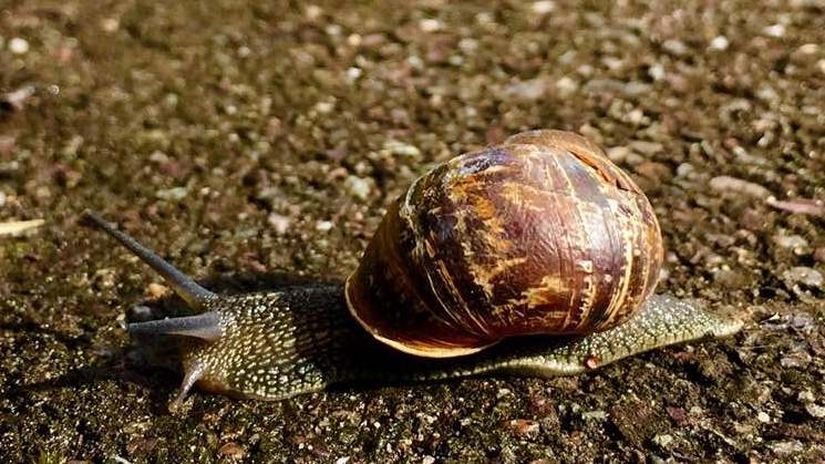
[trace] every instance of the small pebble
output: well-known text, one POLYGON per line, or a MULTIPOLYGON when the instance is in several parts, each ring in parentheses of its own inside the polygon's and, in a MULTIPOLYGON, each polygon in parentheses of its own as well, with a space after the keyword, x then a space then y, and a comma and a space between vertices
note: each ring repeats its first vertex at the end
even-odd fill
POLYGON ((159 199, 169 201, 177 201, 181 200, 186 197, 188 193, 188 189, 184 187, 177 187, 169 189, 161 190, 156 192, 156 197, 159 199))
POLYGON ((789 440, 787 441, 782 441, 771 443, 769 447, 775 454, 780 455, 789 455, 802 452, 806 448, 800 441, 796 440, 789 440))
POLYGON ((633 109, 635 110, 630 111, 626 116, 629 122, 635 125, 639 125, 646 121, 649 122, 649 118, 647 118, 642 110, 638 109, 633 109))
POLYGON ((679 407, 666 407, 666 411, 671 418, 678 423, 681 423, 685 421, 687 417, 687 412, 683 408, 679 407))
POLYGON ((478 50, 479 44, 477 40, 470 38, 464 38, 459 41, 458 46, 464 53, 471 54, 478 50))
POLYGON ((767 164, 767 160, 764 157, 752 155, 746 150, 740 146, 734 146, 731 150, 736 157, 737 163, 745 164, 762 165, 767 164))
POLYGON ((533 420, 521 419, 514 419, 509 422, 510 428, 518 435, 528 437, 534 437, 538 434, 540 427, 538 422, 533 420))
POLYGON ((758 184, 729 176, 718 176, 711 179, 709 183, 710 188, 716 191, 726 193, 740 193, 754 198, 765 199, 771 196, 771 192, 766 188, 758 184))
POLYGON ((308 5, 305 10, 305 14, 308 19, 313 20, 320 18, 323 13, 323 9, 316 5, 308 5))
POLYGON ((336 458, 335 464, 348 464, 351 458, 352 457, 347 456, 345 457, 341 457, 337 459, 336 458))
POLYGON ((778 234, 773 236, 774 243, 783 248, 791 249, 795 254, 800 255, 809 253, 808 244, 807 240, 799 235, 780 235, 778 234))
POLYGON ((146 291, 147 296, 153 299, 159 298, 167 294, 169 290, 168 287, 158 283, 153 283, 148 284, 146 291))
POLYGON ((565 76, 556 81, 556 88, 558 92, 560 97, 567 97, 575 93, 579 89, 579 84, 573 79, 569 77, 565 76))
POLYGON ((546 1, 537 1, 532 4, 532 11, 539 15, 544 15, 549 13, 555 10, 556 6, 555 1, 544 0, 546 1))
POLYGON ((780 358, 780 365, 784 368, 803 368, 811 362, 811 356, 797 345, 796 347, 791 348, 790 352, 780 358))
POLYGON ((712 40, 710 44, 710 48, 714 50, 722 51, 726 50, 729 46, 729 40, 724 36, 717 36, 712 40))
POLYGON ((422 31, 427 32, 433 32, 441 30, 443 28, 443 24, 438 19, 424 19, 419 22, 419 26, 422 31))
POLYGON ((346 74, 346 80, 351 83, 357 80, 363 73, 363 72, 360 68, 356 67, 351 67, 347 69, 346 74))
POLYGON ((780 24, 776 24, 763 28, 762 33, 770 37, 779 38, 783 37, 785 35, 786 29, 784 25, 780 24))
POLYGON ((760 411, 757 415, 757 420, 760 422, 765 423, 769 423, 771 419, 770 420, 770 416, 766 413, 762 411, 760 411))
POLYGON ((651 156, 664 151, 664 147, 661 143, 645 141, 641 140, 634 140, 629 143, 630 148, 634 151, 642 154, 647 156, 651 156))
POLYGON ((15 111, 21 111, 29 98, 35 93, 36 89, 34 85, 29 84, 7 93, 0 96, 0 102, 4 102, 4 105, 8 105, 8 109, 15 111))
POLYGON ((764 83, 756 92, 757 97, 765 101, 770 102, 777 102, 780 98, 779 94, 770 86, 764 83))
POLYGON ((805 406, 806 411, 813 417, 817 418, 821 418, 825 417, 825 407, 817 405, 813 403, 810 403, 805 406))
POLYGON ((150 154, 149 159, 151 161, 156 163, 161 164, 169 162, 169 158, 166 154, 161 151, 157 150, 155 150, 150 154))
POLYGON ((322 232, 326 232, 331 230, 334 226, 334 224, 330 221, 318 221, 316 224, 316 230, 322 232))
POLYGON ((246 455, 246 451, 243 447, 238 444, 233 442, 229 442, 222 446, 218 451, 219 454, 225 456, 236 459, 241 459, 246 455))
POLYGON ((416 147, 412 145, 408 144, 395 140, 390 139, 384 142, 384 149, 388 154, 393 155, 412 157, 417 157, 421 154, 420 150, 416 147))
POLYGON ((356 176, 351 175, 344 181, 345 186, 351 195, 359 199, 364 200, 368 198, 371 191, 371 184, 369 180, 356 176))
POLYGON ((588 356, 585 360, 585 366, 589 369, 595 369, 599 367, 601 363, 601 361, 599 357, 590 355, 592 356, 588 356))
POLYGON ((10 40, 8 44, 8 48, 11 53, 18 55, 26 54, 30 48, 28 41, 24 39, 19 37, 15 37, 10 40))
POLYGON ((582 413, 582 418, 586 420, 603 421, 607 419, 608 415, 606 411, 602 410, 593 410, 595 411, 590 411, 582 413))
POLYGON ((619 146, 615 147, 607 148, 606 153, 610 160, 616 163, 620 163, 625 161, 632 151, 629 147, 623 146, 619 146))
POLYGON ((815 401, 815 397, 811 391, 809 390, 800 391, 796 398, 801 402, 806 403, 812 403, 815 401))
POLYGON ((101 29, 105 32, 110 33, 117 31, 119 27, 119 21, 115 18, 105 18, 100 21, 100 25, 101 29))
POLYGON ((691 174, 695 172, 695 169, 693 165, 689 163, 681 163, 676 170, 676 176, 682 178, 687 177, 691 174))
POLYGON ((436 422, 437 418, 437 417, 432 415, 423 413, 418 413, 420 414, 415 415, 424 422, 429 425, 431 425, 436 422))
POLYGON ((267 217, 267 221, 270 226, 272 226, 274 232, 278 235, 282 235, 286 233, 289 229, 290 223, 291 222, 289 218, 280 214, 276 213, 272 213, 267 217))
POLYGON ((547 82, 543 77, 529 80, 516 82, 507 86, 504 94, 525 100, 537 100, 541 98, 545 95, 547 87, 547 82))
POLYGON ((670 53, 676 56, 682 56, 688 53, 688 49, 682 41, 676 40, 670 39, 672 40, 666 40, 662 45, 663 48, 670 53))
POLYGON ((825 280, 822 274, 818 270, 808 267, 798 266, 790 269, 782 273, 782 279, 789 284, 800 284, 806 287, 813 288, 821 288, 825 280))
POLYGON ((328 114, 332 112, 335 108, 335 103, 327 101, 317 102, 314 108, 318 113, 323 114, 328 114))
POLYGON ((663 80, 666 76, 666 71, 664 67, 661 63, 655 63, 650 66, 648 71, 648 75, 655 81, 659 81, 663 80))
POLYGON ((673 437, 668 434, 660 434, 653 437, 652 440, 653 442, 663 448, 667 448, 673 441, 673 437))
POLYGON ((422 460, 422 464, 434 464, 435 462, 435 458, 431 456, 427 455, 425 455, 422 460))

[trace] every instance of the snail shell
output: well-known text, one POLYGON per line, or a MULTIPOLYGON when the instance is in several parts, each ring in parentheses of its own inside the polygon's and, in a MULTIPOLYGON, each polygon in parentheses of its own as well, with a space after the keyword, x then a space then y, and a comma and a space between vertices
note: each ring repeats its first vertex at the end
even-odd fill
POLYGON ((660 228, 648 199, 628 176, 613 164, 599 147, 576 134, 547 130, 521 133, 507 139, 503 144, 459 156, 443 163, 420 178, 392 204, 358 266, 346 281, 346 302, 354 318, 377 339, 404 352, 427 357, 447 357, 470 354, 509 336, 537 334, 581 334, 603 331, 624 322, 635 314, 656 286, 663 255, 660 228))

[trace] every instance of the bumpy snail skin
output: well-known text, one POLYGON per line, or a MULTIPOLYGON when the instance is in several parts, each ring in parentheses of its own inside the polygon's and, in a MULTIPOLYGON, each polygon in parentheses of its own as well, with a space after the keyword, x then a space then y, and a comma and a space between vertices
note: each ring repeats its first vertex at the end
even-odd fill
MULTIPOLYGON (((363 333, 350 320, 341 302, 341 286, 309 286, 280 292, 258 293, 225 297, 208 302, 206 310, 223 315, 223 336, 214 342, 192 339, 184 348, 182 360, 186 377, 196 377, 201 387, 207 390, 248 398, 263 399, 282 399, 302 393, 318 390, 344 376, 343 371, 352 360, 347 358, 348 348, 359 339, 366 340, 363 333)), ((181 391, 180 401, 186 393, 181 391)))
MULTIPOLYGON (((693 304, 667 296, 655 295, 648 299, 639 313, 622 325, 582 337, 568 337, 549 341, 546 337, 527 337, 509 340, 473 356, 444 359, 429 359, 408 355, 376 343, 350 319, 341 297, 341 286, 319 286, 272 293, 219 298, 209 303, 208 309, 226 316, 226 327, 223 337, 214 342, 193 341, 184 349, 183 362, 189 384, 196 377, 202 389, 239 397, 266 400, 278 400, 340 384, 377 384, 419 382, 494 373, 547 377, 576 374, 608 364, 628 356, 668 345, 702 338, 727 336, 739 330, 741 322, 716 316, 693 304)), ((186 381, 178 401, 183 399, 187 386, 186 381)))

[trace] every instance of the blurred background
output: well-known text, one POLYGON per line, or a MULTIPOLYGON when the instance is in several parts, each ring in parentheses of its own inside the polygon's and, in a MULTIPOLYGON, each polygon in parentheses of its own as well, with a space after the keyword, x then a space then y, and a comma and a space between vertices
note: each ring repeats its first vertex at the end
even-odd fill
POLYGON ((605 458, 619 460, 795 459, 812 462, 823 457, 823 352, 825 147, 825 6, 819 1, 569 2, 250 2, 221 0, 197 2, 3 0, 0 5, 0 451, 9 459, 162 461, 291 459, 301 462, 574 462, 605 458), (680 348, 630 361, 593 375, 569 379, 480 379, 436 385, 322 393, 280 403, 253 403, 196 393, 186 416, 170 417, 164 408, 177 383, 176 374, 139 366, 123 353, 130 341, 121 327, 127 308, 164 292, 157 278, 109 242, 76 225, 79 211, 94 208, 195 276, 283 273, 340 280, 352 270, 388 204, 432 164, 535 127, 574 130, 605 147, 610 158, 633 176, 654 204, 665 235, 667 255, 661 290, 747 311, 754 320, 734 342, 680 348))

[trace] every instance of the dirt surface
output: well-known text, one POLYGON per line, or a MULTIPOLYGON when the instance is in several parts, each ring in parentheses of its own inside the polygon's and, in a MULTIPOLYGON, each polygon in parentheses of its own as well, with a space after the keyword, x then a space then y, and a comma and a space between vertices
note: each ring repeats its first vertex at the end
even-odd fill
POLYGON ((194 461, 297 462, 734 462, 821 462, 825 457, 825 309, 825 222, 820 201, 825 199, 825 7, 819 1, 621 2, 511 2, 499 7, 478 3, 456 5, 443 1, 300 5, 283 2, 139 2, 4 0, 0 8, 0 156, 0 223, 43 218, 46 223, 18 235, 0 234, 0 462, 190 462, 194 461), (668 251, 661 291, 703 299, 716 308, 731 308, 750 317, 745 330, 734 338, 676 347, 639 356, 587 375, 552 380, 487 378, 422 385, 337 390, 275 403, 241 401, 195 392, 178 415, 165 410, 180 381, 177 372, 148 366, 135 357, 123 325, 130 308, 162 296, 159 278, 104 237, 78 225, 79 212, 96 208, 189 273, 227 287, 269 284, 271 271, 319 279, 342 279, 353 267, 388 203, 431 164, 533 127, 575 130, 603 145, 649 195, 662 224, 668 251))

